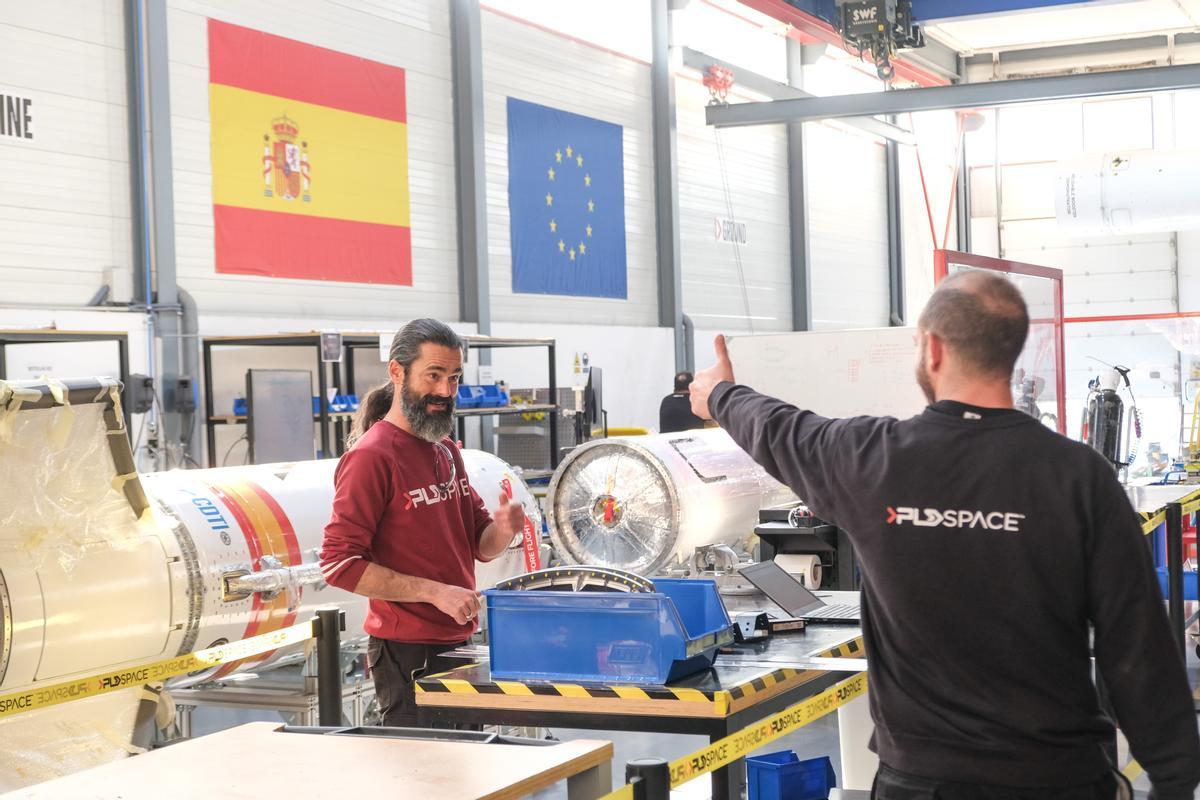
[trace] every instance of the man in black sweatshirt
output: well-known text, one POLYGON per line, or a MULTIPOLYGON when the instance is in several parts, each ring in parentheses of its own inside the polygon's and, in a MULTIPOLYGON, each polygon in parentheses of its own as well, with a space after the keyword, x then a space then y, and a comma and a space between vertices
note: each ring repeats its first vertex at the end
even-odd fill
POLYGON ((759 464, 852 538, 863 574, 862 619, 869 669, 874 751, 881 757, 873 796, 883 800, 1084 799, 1118 797, 1122 787, 1107 754, 1115 738, 1113 722, 1102 712, 1091 676, 1089 630, 1093 630, 1095 659, 1132 752, 1147 771, 1159 800, 1190 800, 1200 777, 1200 739, 1186 674, 1172 640, 1146 542, 1115 473, 1098 453, 1051 431, 1013 407, 1009 380, 1029 329, 1025 303, 1012 283, 992 273, 964 272, 942 282, 919 319, 920 357, 916 377, 932 405, 908 420, 864 417, 831 420, 736 384, 723 337, 717 339, 718 363, 698 374, 690 392, 695 414, 716 419, 759 464))

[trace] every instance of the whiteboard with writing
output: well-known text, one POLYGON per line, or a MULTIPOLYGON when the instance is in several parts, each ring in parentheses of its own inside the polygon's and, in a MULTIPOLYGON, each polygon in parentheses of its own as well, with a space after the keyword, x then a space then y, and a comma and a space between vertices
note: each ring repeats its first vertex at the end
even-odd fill
POLYGON ((922 412, 927 403, 914 377, 918 351, 914 327, 889 328, 736 336, 727 340, 736 382, 824 416, 839 417, 866 415, 906 418, 922 412))

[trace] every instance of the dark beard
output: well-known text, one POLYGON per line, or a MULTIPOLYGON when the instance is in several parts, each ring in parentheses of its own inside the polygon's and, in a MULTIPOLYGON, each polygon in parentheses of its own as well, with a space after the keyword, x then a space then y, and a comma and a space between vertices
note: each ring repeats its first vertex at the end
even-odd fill
POLYGON ((916 381, 927 399, 928 404, 933 404, 935 400, 934 390, 925 367, 926 343, 922 340, 919 350, 919 354, 918 361, 915 372, 916 381))
POLYGON ((419 395, 409 390, 406 380, 401 395, 402 410, 415 436, 434 444, 451 435, 454 425, 455 398, 432 395, 419 395), (445 410, 432 412, 427 410, 427 405, 433 403, 445 403, 445 410))

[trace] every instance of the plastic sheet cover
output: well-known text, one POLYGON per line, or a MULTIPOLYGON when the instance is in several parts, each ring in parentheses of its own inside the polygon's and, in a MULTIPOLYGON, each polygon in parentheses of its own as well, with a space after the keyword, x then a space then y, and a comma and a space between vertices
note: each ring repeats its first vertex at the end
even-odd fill
POLYGON ((150 695, 143 688, 137 687, 70 703, 35 710, 0 721, 0 793, 12 791, 143 752, 143 749, 131 744, 139 707, 144 695, 150 695))
POLYGON ((0 564, 6 551, 28 556, 37 569, 53 558, 68 575, 88 545, 104 542, 115 548, 134 544, 144 535, 122 488, 125 480, 137 480, 136 476, 117 476, 103 417, 104 405, 96 404, 23 409, 16 412, 0 412, 0 564))
MULTIPOLYGON (((40 570, 55 563, 68 575, 89 548, 133 545, 140 539, 143 522, 139 522, 123 490, 125 482, 137 476, 118 477, 103 415, 107 406, 108 390, 101 391, 104 401, 69 406, 56 396, 58 404, 50 408, 31 408, 38 394, 0 381, 0 569, 40 570)), ((131 744, 138 706, 144 690, 138 688, 33 711, 0 720, 0 791, 8 791, 107 762, 138 751, 131 744)))
POLYGON ((1179 318, 1181 319, 1153 320, 1147 322, 1147 328, 1151 331, 1162 334, 1177 351, 1192 355, 1200 355, 1200 318, 1179 318))

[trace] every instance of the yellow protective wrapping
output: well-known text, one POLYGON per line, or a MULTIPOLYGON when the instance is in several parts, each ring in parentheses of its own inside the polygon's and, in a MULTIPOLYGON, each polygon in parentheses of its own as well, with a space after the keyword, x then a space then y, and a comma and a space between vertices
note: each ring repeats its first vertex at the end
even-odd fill
POLYGON ((0 793, 12 791, 143 752, 131 744, 138 711, 144 692, 139 686, 129 689, 74 702, 35 710, 0 721, 0 793))
MULTIPOLYGON (((124 479, 118 474, 104 417, 108 403, 98 402, 70 405, 65 387, 50 381, 54 407, 35 407, 43 392, 0 381, 0 574, 32 569, 38 571, 56 564, 68 577, 87 551, 99 547, 122 548, 135 545, 144 535, 142 524, 150 524, 148 513, 140 524, 123 489, 124 479)), ((29 712, 0 720, 0 792, 9 791, 111 761, 139 751, 131 744, 142 688, 137 688, 29 712)), ((16 620, 17 625, 42 625, 43 620, 16 620)))
POLYGON ((0 566, 7 551, 28 554, 36 568, 54 558, 68 574, 85 547, 102 541, 113 547, 132 545, 142 536, 129 502, 122 490, 125 477, 117 474, 103 416, 104 406, 97 404, 0 410, 0 430, 8 434, 0 439, 0 566))

